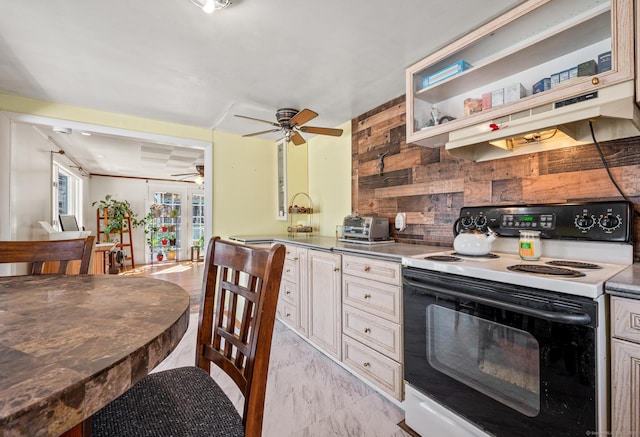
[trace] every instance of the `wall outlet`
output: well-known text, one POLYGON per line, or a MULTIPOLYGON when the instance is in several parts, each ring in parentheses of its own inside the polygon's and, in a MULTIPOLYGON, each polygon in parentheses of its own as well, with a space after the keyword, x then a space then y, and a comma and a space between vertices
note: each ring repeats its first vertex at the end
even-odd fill
POLYGON ((406 229, 406 214, 404 213, 398 213, 395 218, 395 229, 399 232, 401 232, 406 229))

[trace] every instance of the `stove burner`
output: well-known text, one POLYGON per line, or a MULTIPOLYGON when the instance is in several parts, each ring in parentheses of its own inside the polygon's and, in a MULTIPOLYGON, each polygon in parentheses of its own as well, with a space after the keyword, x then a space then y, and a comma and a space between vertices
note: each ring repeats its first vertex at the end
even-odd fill
POLYGON ((568 267, 578 268, 585 269, 601 269, 602 267, 596 264, 576 261, 554 260, 546 263, 546 264, 555 266, 568 267))
POLYGON ((423 258, 425 259, 432 260, 434 261, 449 262, 459 262, 463 261, 462 258, 456 256, 448 255, 430 255, 432 256, 427 256, 423 258))
POLYGON ((496 259, 501 257, 497 254, 491 253, 480 255, 472 255, 460 254, 456 252, 453 252, 452 255, 455 256, 466 257, 471 258, 475 258, 496 259))
POLYGON ((547 265, 541 265, 533 264, 529 265, 525 264, 520 264, 518 265, 508 266, 507 269, 513 271, 518 271, 522 272, 546 275, 558 276, 571 277, 580 277, 585 276, 585 274, 571 269, 559 267, 555 267, 547 265))

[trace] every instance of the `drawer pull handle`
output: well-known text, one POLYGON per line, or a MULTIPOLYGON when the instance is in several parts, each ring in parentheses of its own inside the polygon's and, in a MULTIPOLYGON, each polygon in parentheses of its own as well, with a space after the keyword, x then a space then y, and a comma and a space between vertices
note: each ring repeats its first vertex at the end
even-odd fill
POLYGON ((370 266, 366 265, 365 264, 364 270, 365 272, 369 272, 371 270, 370 266))
POLYGON ((340 270, 339 266, 338 268, 337 266, 335 269, 334 267, 334 272, 339 272, 340 270))
POLYGON ((297 257, 294 257, 293 260, 296 261, 300 258, 297 257))
POLYGON ((364 364, 363 362, 363 367, 371 367, 370 363, 369 362, 365 362, 364 364))
POLYGON ((290 313, 286 313, 285 317, 289 318, 291 315, 290 313))
POLYGON ((292 271, 289 269, 287 269, 286 272, 289 273, 292 271))
POLYGON ((371 294, 367 294, 369 293, 365 294, 364 295, 364 299, 368 299, 371 298, 371 294))
POLYGON ((286 292, 287 295, 290 295, 291 293, 290 289, 289 291, 288 289, 286 292))
POLYGON ((370 333, 371 332, 370 328, 365 328, 364 331, 366 333, 370 333))

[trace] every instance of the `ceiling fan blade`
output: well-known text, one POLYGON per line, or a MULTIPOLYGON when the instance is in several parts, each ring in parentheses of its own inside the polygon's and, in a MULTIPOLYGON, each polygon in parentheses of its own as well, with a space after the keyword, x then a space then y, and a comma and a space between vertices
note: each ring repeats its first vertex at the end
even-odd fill
POLYGON ((318 116, 316 112, 305 108, 299 112, 289 120, 289 125, 294 126, 300 126, 318 116))
POLYGON ((247 119, 261 122, 269 124, 273 126, 279 127, 281 126, 277 123, 270 121, 259 119, 247 116, 239 115, 234 115, 234 116, 247 119))
POLYGON ((280 128, 278 129, 274 129, 258 132, 242 135, 244 137, 250 137, 264 134, 276 132, 281 130, 280 128))
POLYGON ((190 172, 192 173, 175 174, 170 175, 173 177, 186 176, 195 176, 199 174, 200 173, 196 173, 190 172))
POLYGON ((308 126, 304 126, 299 128, 300 131, 307 133, 324 135, 337 136, 341 136, 344 130, 340 129, 330 128, 318 127, 308 126))
POLYGON ((290 137, 290 140, 297 146, 305 143, 306 142, 302 136, 297 132, 293 132, 290 137))

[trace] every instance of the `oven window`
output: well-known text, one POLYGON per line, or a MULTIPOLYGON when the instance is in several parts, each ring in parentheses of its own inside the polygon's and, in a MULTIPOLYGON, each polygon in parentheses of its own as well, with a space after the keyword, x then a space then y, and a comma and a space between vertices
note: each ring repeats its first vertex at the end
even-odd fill
POLYGON ((539 346, 537 340, 527 332, 437 305, 431 304, 426 307, 427 333, 427 360, 432 367, 466 385, 530 417, 534 417, 540 413, 540 383, 539 346))

